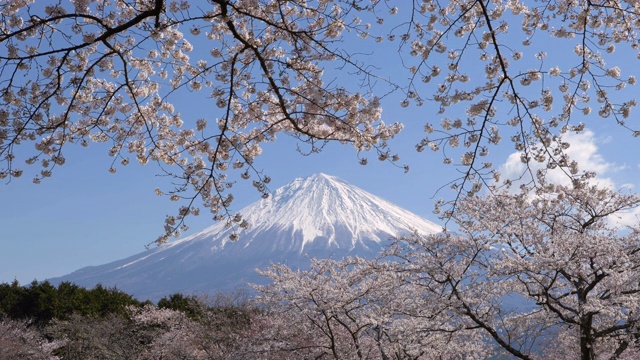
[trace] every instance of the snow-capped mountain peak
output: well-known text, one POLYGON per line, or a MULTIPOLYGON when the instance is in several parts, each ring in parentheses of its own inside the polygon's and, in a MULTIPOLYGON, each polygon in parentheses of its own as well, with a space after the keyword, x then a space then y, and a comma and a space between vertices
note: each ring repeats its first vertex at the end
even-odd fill
MULTIPOLYGON (((272 247, 302 253, 310 245, 323 245, 348 250, 371 241, 378 243, 392 237, 399 236, 414 231, 426 234, 441 231, 441 227, 338 178, 321 173, 304 178, 298 178, 278 189, 269 198, 260 200, 246 207, 239 212, 250 225, 249 229, 240 233, 240 242, 250 247, 256 234, 276 232, 286 237, 272 240, 272 247)), ((183 241, 189 241, 206 238, 222 232, 228 235, 233 229, 223 229, 222 224, 217 224, 183 241)), ((222 246, 230 240, 222 239, 222 246)))
POLYGON ((175 292, 209 291, 239 286, 243 278, 255 281, 254 269, 275 262, 285 262, 295 266, 304 266, 309 257, 339 257, 347 255, 374 256, 388 239, 414 232, 429 234, 441 231, 441 227, 395 205, 333 176, 319 173, 305 178, 298 178, 273 192, 272 196, 258 201, 242 209, 240 213, 251 226, 239 233, 239 240, 231 242, 229 235, 238 229, 224 227, 225 223, 218 223, 198 233, 119 261, 95 267, 88 267, 52 281, 72 281, 84 286, 92 286, 98 283, 108 286, 116 286, 141 298, 157 299, 161 296, 175 292))

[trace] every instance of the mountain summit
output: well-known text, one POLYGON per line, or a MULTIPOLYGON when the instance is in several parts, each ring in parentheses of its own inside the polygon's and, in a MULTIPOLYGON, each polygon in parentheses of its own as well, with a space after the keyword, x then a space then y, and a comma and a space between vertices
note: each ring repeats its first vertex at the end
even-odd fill
POLYGON ((414 214, 335 177, 319 173, 306 178, 299 178, 278 189, 269 198, 260 200, 239 211, 250 225, 248 229, 240 232, 238 241, 230 240, 229 235, 235 230, 225 227, 225 223, 218 223, 198 233, 121 260, 100 266, 86 267, 63 277, 51 279, 51 282, 71 281, 79 285, 90 287, 100 283, 109 287, 114 286, 139 298, 156 300, 163 296, 176 292, 207 292, 218 289, 226 290, 241 286, 243 279, 254 282, 259 280, 253 269, 281 261, 292 266, 304 267, 309 257, 328 258, 339 258, 347 255, 374 256, 390 238, 403 235, 414 231, 425 234, 440 232, 441 227, 414 214))

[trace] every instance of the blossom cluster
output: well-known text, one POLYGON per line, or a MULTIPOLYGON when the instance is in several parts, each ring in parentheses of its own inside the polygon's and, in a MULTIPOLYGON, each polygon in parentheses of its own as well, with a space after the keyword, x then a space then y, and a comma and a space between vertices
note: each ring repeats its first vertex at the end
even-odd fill
POLYGON ((429 149, 443 153, 445 163, 461 168, 462 177, 450 184, 457 192, 464 190, 475 193, 477 182, 499 187, 500 182, 491 179, 499 176, 490 163, 482 160, 489 148, 500 144, 502 138, 511 139, 514 150, 521 153, 523 162, 540 162, 550 168, 563 167, 569 175, 580 171, 569 167, 563 135, 569 132, 581 132, 593 118, 609 118, 635 135, 639 131, 627 121, 636 103, 632 93, 624 91, 627 85, 635 85, 634 67, 623 67, 629 57, 637 57, 639 45, 637 38, 640 5, 636 2, 614 1, 603 4, 591 2, 583 3, 572 1, 505 1, 483 2, 457 0, 444 3, 425 1, 410 12, 409 26, 394 28, 409 38, 400 48, 401 55, 411 55, 403 60, 412 81, 400 106, 433 104, 442 116, 440 123, 431 121, 425 126, 426 136, 416 146, 418 151, 429 149))
POLYGON ((579 3, 571 0, 531 2, 519 0, 490 2, 463 0, 444 2, 425 0, 414 6, 393 5, 389 1, 341 0, 216 0, 197 7, 185 0, 80 0, 50 5, 27 0, 11 0, 0 3, 0 69, 0 179, 24 177, 23 162, 42 166, 32 179, 37 183, 52 175, 54 167, 64 165, 66 144, 108 143, 112 174, 135 160, 140 163, 157 162, 175 181, 157 193, 183 203, 176 215, 168 216, 160 243, 179 233, 187 215, 198 213, 201 207, 209 209, 215 219, 228 219, 231 226, 242 224, 228 208, 234 199, 230 189, 238 177, 252 182, 263 197, 268 197, 267 180, 255 163, 264 145, 283 133, 297 138, 311 154, 330 141, 353 144, 362 165, 369 162, 360 152, 374 151, 377 159, 396 162, 386 145, 404 126, 382 120, 381 98, 372 84, 382 82, 401 95, 400 108, 430 105, 441 119, 425 124, 425 135, 415 148, 443 152, 443 163, 460 167, 461 177, 450 184, 457 191, 477 192, 484 185, 499 186, 500 175, 486 157, 507 138, 525 163, 538 162, 576 176, 580 171, 566 155, 565 133, 584 131, 593 118, 611 119, 638 137, 640 129, 628 121, 637 102, 628 88, 636 83, 635 71, 619 60, 638 56, 639 2, 620 1, 579 3), (350 41, 369 41, 375 56, 378 42, 385 53, 389 43, 397 41, 399 59, 406 69, 407 83, 391 69, 375 70, 350 47, 350 41), (179 94, 188 94, 209 103, 207 115, 194 118, 180 113, 179 94))
POLYGON ((274 141, 278 134, 293 135, 315 152, 328 140, 352 144, 358 152, 371 150, 388 155, 387 142, 402 129, 402 124, 382 122, 380 100, 371 94, 325 81, 324 68, 330 62, 342 62, 344 66, 362 70, 334 42, 348 29, 362 33, 367 26, 349 12, 351 3, 335 0, 313 2, 269 0, 213 1, 207 6, 195 6, 187 1, 120 0, 74 1, 68 4, 43 5, 24 0, 0 3, 0 41, 5 45, 0 52, 1 84, 0 115, 0 179, 23 176, 22 160, 43 168, 32 178, 36 184, 65 162, 65 146, 72 144, 87 146, 92 142, 109 143, 108 155, 114 158, 110 173, 134 160, 142 164, 156 162, 173 177, 175 186, 155 192, 186 203, 175 215, 166 217, 165 234, 157 240, 164 243, 170 235, 178 235, 186 216, 198 213, 200 206, 209 209, 215 219, 229 219, 231 224, 248 226, 228 210, 233 199, 229 189, 234 183, 233 176, 249 179, 253 174, 255 188, 266 198, 268 178, 254 165, 264 143, 274 141), (192 93, 210 102, 206 117, 198 119, 184 118, 175 99, 182 93, 192 93), (25 160, 17 149, 32 144, 25 160))

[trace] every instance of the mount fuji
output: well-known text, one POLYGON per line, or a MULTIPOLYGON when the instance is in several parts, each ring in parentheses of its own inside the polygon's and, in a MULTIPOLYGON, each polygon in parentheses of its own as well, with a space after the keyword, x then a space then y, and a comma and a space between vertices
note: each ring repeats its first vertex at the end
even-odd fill
POLYGON ((204 293, 216 290, 229 290, 243 286, 243 281, 258 282, 262 280, 254 270, 280 261, 298 269, 307 266, 310 257, 321 258, 341 258, 348 255, 374 257, 391 238, 414 232, 432 234, 441 231, 441 227, 393 204, 335 177, 319 173, 306 178, 299 178, 276 190, 269 198, 260 200, 239 211, 250 226, 241 232, 237 241, 230 240, 229 236, 234 230, 226 227, 224 223, 218 223, 200 232, 124 259, 103 265, 86 267, 67 275, 49 280, 53 284, 67 281, 91 288, 99 283, 108 287, 116 287, 140 299, 157 300, 171 293, 204 293))

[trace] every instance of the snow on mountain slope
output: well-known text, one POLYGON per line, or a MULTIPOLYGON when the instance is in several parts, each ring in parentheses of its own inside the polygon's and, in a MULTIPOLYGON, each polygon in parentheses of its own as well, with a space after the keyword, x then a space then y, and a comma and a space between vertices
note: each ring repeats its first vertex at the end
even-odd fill
POLYGON ((101 283, 106 286, 115 286, 140 298, 156 300, 163 296, 176 292, 208 292, 214 290, 228 290, 242 285, 243 280, 254 282, 260 280, 253 270, 257 267, 264 267, 274 262, 284 262, 292 266, 304 267, 310 257, 338 258, 347 255, 374 256, 389 238, 415 231, 425 234, 440 232, 441 227, 382 199, 334 177, 323 174, 316 174, 306 178, 299 178, 276 190, 273 196, 254 203, 239 211, 251 226, 242 232, 238 241, 230 241, 229 236, 234 229, 227 229, 223 223, 218 223, 196 234, 118 261, 103 265, 84 268, 65 276, 49 280, 54 283, 69 281, 88 287, 101 283))

